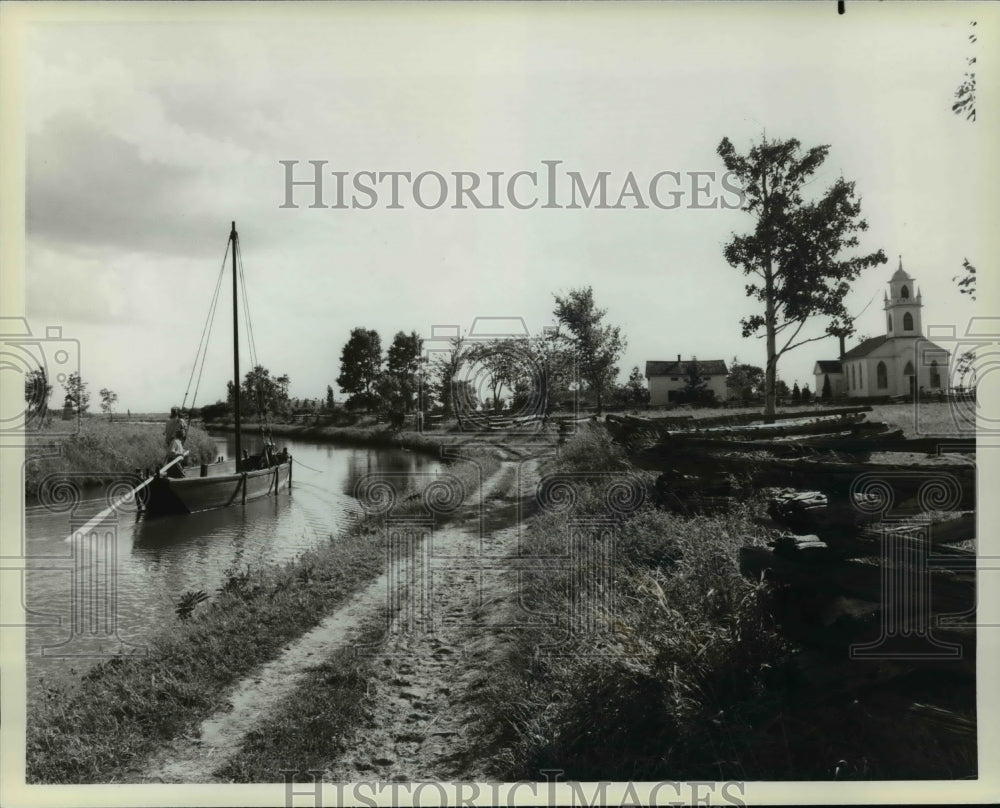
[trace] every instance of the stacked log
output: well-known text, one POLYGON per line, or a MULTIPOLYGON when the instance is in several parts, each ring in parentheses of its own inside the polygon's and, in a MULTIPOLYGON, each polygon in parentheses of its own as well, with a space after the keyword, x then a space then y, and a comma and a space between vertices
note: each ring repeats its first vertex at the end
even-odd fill
POLYGON ((746 577, 769 582, 774 616, 782 631, 803 648, 803 672, 812 681, 837 681, 844 688, 931 668, 967 680, 975 675, 976 556, 970 546, 975 538, 976 469, 966 460, 937 458, 929 464, 871 462, 873 453, 943 454, 976 452, 975 438, 906 438, 883 423, 865 421, 866 408, 845 408, 810 418, 779 418, 770 423, 718 419, 650 424, 647 418, 619 417, 613 422, 613 433, 631 449, 631 459, 637 466, 660 471, 656 486, 660 503, 678 512, 694 512, 725 507, 751 493, 771 489, 767 510, 770 525, 783 531, 766 548, 749 542, 740 552, 740 568, 746 577))

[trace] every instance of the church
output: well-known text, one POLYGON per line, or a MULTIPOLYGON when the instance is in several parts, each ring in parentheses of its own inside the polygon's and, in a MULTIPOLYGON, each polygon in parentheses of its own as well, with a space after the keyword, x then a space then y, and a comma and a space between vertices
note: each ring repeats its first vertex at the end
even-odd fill
POLYGON ((899 267, 890 279, 888 292, 884 298, 886 334, 865 340, 846 352, 842 339, 840 360, 818 360, 814 368, 816 394, 821 394, 828 380, 832 397, 870 398, 921 395, 937 395, 946 391, 950 353, 924 338, 921 319, 922 299, 912 277, 905 272, 900 256, 899 267))

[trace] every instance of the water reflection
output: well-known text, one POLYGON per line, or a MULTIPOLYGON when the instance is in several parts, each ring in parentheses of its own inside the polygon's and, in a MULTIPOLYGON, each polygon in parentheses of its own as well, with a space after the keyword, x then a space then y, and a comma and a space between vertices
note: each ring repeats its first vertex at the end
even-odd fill
MULTIPOLYGON (((114 581, 117 597, 118 637, 127 642, 143 646, 164 625, 174 622, 176 603, 184 592, 202 590, 213 595, 225 580, 227 570, 271 562, 283 562, 333 535, 360 510, 353 495, 359 481, 369 474, 387 474, 418 479, 437 474, 442 466, 436 459, 406 451, 285 441, 296 462, 291 491, 222 509, 184 516, 170 516, 146 521, 127 514, 101 528, 112 532, 115 552, 114 581)), ((99 659, 49 659, 39 655, 42 647, 64 643, 69 634, 70 596, 73 547, 62 540, 70 533, 68 516, 35 508, 26 510, 26 542, 29 558, 48 560, 30 565, 26 573, 27 607, 46 618, 27 628, 29 698, 36 696, 38 675, 55 682, 69 681, 99 659)), ((219 454, 234 456, 233 439, 219 438, 219 454)), ((106 639, 95 638, 94 649, 113 650, 106 639)))

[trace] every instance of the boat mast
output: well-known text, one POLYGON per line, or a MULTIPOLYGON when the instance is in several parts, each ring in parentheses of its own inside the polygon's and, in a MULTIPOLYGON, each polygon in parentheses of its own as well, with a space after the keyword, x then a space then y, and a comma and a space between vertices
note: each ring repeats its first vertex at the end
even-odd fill
POLYGON ((241 433, 241 407, 240 403, 241 395, 239 365, 238 303, 237 251, 238 245, 238 239, 234 221, 233 220, 230 238, 232 249, 233 275, 233 331, 234 363, 234 417, 235 435, 236 469, 237 473, 241 470, 242 462, 241 433))

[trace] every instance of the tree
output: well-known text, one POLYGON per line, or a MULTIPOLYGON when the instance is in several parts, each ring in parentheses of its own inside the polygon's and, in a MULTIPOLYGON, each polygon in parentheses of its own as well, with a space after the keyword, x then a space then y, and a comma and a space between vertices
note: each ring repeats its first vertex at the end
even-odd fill
POLYGON ((456 408, 455 384, 457 376, 465 359, 467 349, 464 337, 457 335, 449 340, 448 350, 436 352, 431 369, 434 391, 444 410, 446 417, 453 414, 457 417, 460 430, 462 425, 460 408, 456 408))
POLYGON ((573 356, 567 348, 565 341, 554 328, 546 328, 542 333, 528 339, 517 340, 518 350, 523 352, 513 385, 510 403, 511 410, 526 414, 532 414, 546 419, 556 406, 560 396, 566 392, 575 380, 573 356))
POLYGON ((565 297, 555 296, 554 315, 559 323, 568 329, 563 338, 567 346, 574 354, 581 377, 595 397, 598 415, 603 411, 603 395, 611 386, 618 374, 617 362, 627 346, 627 341, 621 334, 619 327, 601 324, 607 310, 595 308, 592 287, 571 290, 565 297))
POLYGON ((764 312, 741 320, 744 339, 763 330, 766 342, 765 391, 765 417, 772 418, 775 411, 775 385, 778 361, 785 353, 804 344, 839 333, 850 333, 854 320, 843 305, 851 283, 865 269, 887 261, 883 251, 843 258, 841 252, 859 246, 858 233, 867 230, 867 222, 860 218, 860 200, 855 197, 854 184, 840 177, 817 201, 806 201, 801 193, 828 155, 829 146, 817 146, 802 155, 799 140, 766 140, 766 136, 745 155, 738 154, 727 137, 722 140, 717 150, 727 169, 734 174, 744 188, 746 203, 743 210, 755 218, 754 230, 749 235, 735 236, 723 249, 727 262, 755 280, 746 286, 747 295, 763 303, 764 312), (814 316, 825 316, 829 321, 823 336, 798 339, 803 326, 814 316))
POLYGON ((329 411, 333 411, 335 406, 334 395, 332 386, 328 385, 326 391, 325 408, 329 411))
POLYGON ((485 375, 485 382, 491 393, 488 399, 492 406, 495 415, 502 409, 503 399, 500 393, 505 388, 512 391, 519 380, 523 381, 525 368, 524 364, 528 351, 528 342, 522 339, 497 339, 486 342, 477 343, 469 347, 467 355, 468 361, 481 368, 485 375))
MULTIPOLYGON (((286 413, 290 406, 288 388, 290 381, 288 375, 272 376, 267 368, 257 365, 245 374, 240 391, 240 401, 241 413, 245 415, 256 415, 264 417, 286 413)), ((233 403, 233 385, 230 380, 227 384, 227 401, 231 407, 233 403)))
MULTIPOLYGON (((955 92, 955 101, 952 106, 952 111, 958 115, 964 115, 967 120, 976 121, 976 74, 974 69, 964 74, 964 79, 955 92)), ((967 57, 967 63, 970 68, 975 67, 977 60, 976 56, 967 57)), ((977 41, 977 35, 974 30, 968 37, 970 43, 974 45, 977 41)), ((975 20, 969 24, 974 28, 978 24, 975 20)))
POLYGON ((394 378, 405 413, 411 411, 419 388, 419 376, 424 362, 423 353, 423 340, 415 331, 407 335, 400 331, 396 334, 387 354, 387 362, 386 373, 394 378))
POLYGON ((679 392, 679 400, 684 403, 697 404, 707 403, 714 398, 714 393, 708 387, 708 377, 703 376, 697 359, 693 357, 690 361, 685 364, 685 385, 679 392))
POLYGON ((802 387, 801 393, 801 399, 803 403, 807 403, 811 401, 812 397, 812 392, 807 384, 802 387))
POLYGON ((633 406, 637 406, 648 403, 649 399, 649 392, 644 374, 642 372, 638 366, 634 366, 623 388, 623 399, 625 403, 633 406))
POLYGON ((373 388, 381 372, 382 360, 381 341, 377 331, 358 327, 352 330, 348 341, 343 348, 340 361, 341 371, 336 381, 342 390, 352 396, 348 403, 354 406, 360 405, 371 410, 374 402, 373 388))
POLYGON ((828 374, 824 374, 824 380, 822 388, 821 396, 824 401, 828 400, 832 398, 832 389, 830 380, 828 374))
POLYGON ((80 373, 74 370, 63 384, 65 392, 65 405, 78 415, 85 414, 89 406, 90 395, 87 391, 87 383, 83 382, 80 373))
POLYGON ((113 421, 113 407, 118 399, 117 393, 107 388, 102 388, 100 391, 101 403, 101 411, 109 415, 109 421, 113 421))
POLYGON ((790 391, 787 385, 787 383, 780 379, 776 379, 775 384, 775 393, 777 398, 780 399, 788 398, 790 395, 790 391))
POLYGON ((793 385, 791 393, 791 399, 793 403, 799 403, 801 400, 801 391, 796 381, 793 385))
POLYGON ((965 274, 963 277, 953 276, 952 280, 956 282, 962 294, 968 294, 974 302, 976 299, 976 268, 967 259, 963 259, 963 267, 965 274))
POLYGON ((765 376, 764 371, 761 367, 739 362, 737 357, 733 357, 726 383, 731 395, 742 402, 748 402, 761 396, 763 392, 765 376))
POLYGON ((52 388, 48 381, 47 372, 43 366, 32 370, 25 376, 25 387, 24 391, 26 406, 25 416, 28 421, 34 418, 44 419, 48 410, 48 403, 52 388))

